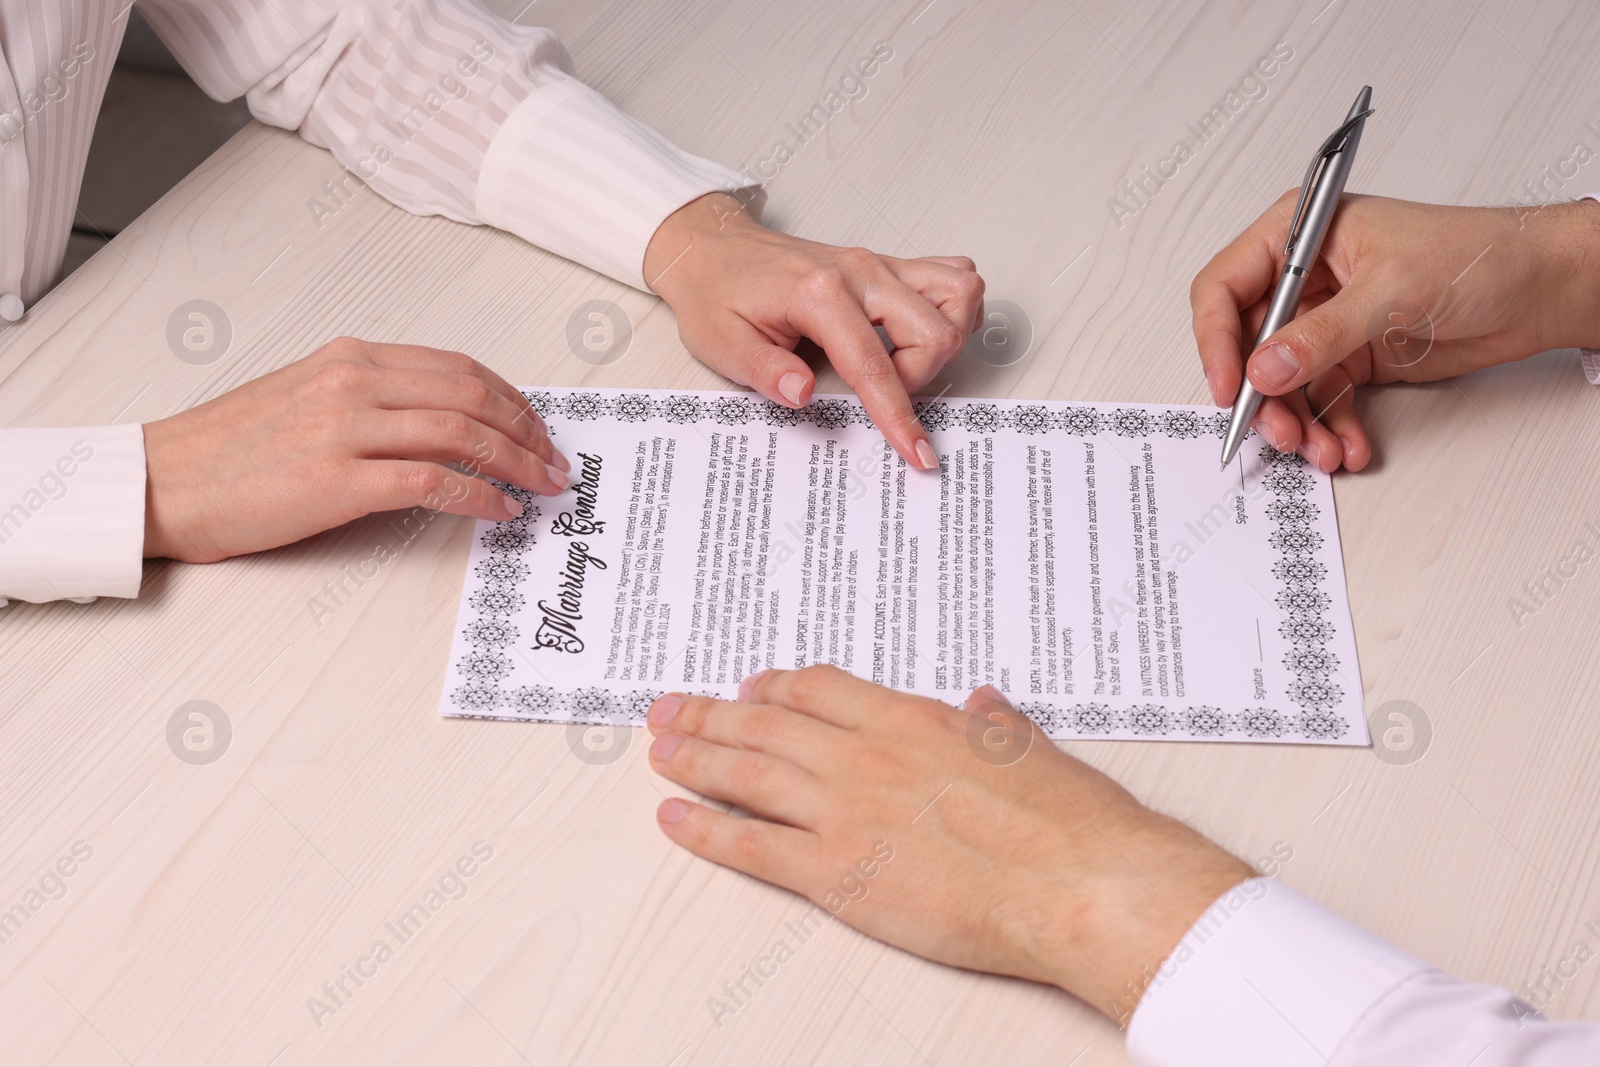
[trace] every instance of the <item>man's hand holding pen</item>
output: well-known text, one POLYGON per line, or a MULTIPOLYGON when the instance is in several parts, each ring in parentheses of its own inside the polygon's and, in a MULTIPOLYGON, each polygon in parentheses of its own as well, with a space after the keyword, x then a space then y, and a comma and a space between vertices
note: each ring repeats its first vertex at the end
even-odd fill
POLYGON ((1258 330, 1279 272, 1297 190, 1290 190, 1203 268, 1191 286, 1193 328, 1211 395, 1220 406, 1232 403, 1240 388, 1241 370, 1266 398, 1252 426, 1280 451, 1297 451, 1322 470, 1360 470, 1372 459, 1372 445, 1355 407, 1355 388, 1371 384, 1436 381, 1555 348, 1600 345, 1600 204, 1589 200, 1538 208, 1441 207, 1357 194, 1344 197, 1301 295, 1300 314, 1242 361, 1242 337, 1258 330))

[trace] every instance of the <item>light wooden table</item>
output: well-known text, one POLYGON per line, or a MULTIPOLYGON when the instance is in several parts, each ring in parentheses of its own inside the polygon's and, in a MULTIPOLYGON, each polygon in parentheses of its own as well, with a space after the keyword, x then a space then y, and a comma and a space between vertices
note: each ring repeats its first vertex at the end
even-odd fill
MULTIPOLYGON (((148 565, 140 599, 0 611, 0 909, 16 902, 81 841, 66 887, 0 948, 0 1060, 7 1064, 456 1064, 1124 1063, 1121 1038, 1092 1012, 1054 991, 924 963, 835 925, 809 943, 736 1015, 715 1026, 707 1005, 804 910, 801 900, 676 852, 652 824, 659 791, 640 736, 609 766, 577 759, 562 728, 440 719, 437 709, 470 524, 443 516, 319 628, 307 602, 390 531, 377 516, 276 552, 210 566, 148 565), (175 758, 165 731, 176 708, 200 698, 224 709, 233 734, 222 758, 198 767, 175 758), (493 856, 403 945, 386 928, 481 841, 493 856), (382 939, 397 947, 318 1027, 307 1004, 382 939)), ((1005 371, 970 360, 947 375, 954 393, 1194 403, 1203 393, 1188 324, 1187 284, 1209 256, 1299 177, 1307 152, 1366 80, 1376 95, 1352 188, 1443 202, 1509 202, 1583 143, 1600 148, 1600 8, 1502 1, 1185 4, 949 0, 792 4, 697 0, 596 4, 546 0, 525 15, 561 31, 585 77, 688 149, 755 169, 793 122, 881 40, 894 52, 865 95, 771 178, 771 221, 798 234, 905 255, 965 252, 1032 323, 1034 351, 1005 371), (1108 205, 1281 40, 1293 58, 1121 227, 1108 205)), ((1507 603, 1600 525, 1600 399, 1567 351, 1438 387, 1391 389, 1362 401, 1381 453, 1372 471, 1335 480, 1367 706, 1408 699, 1432 721, 1432 741, 1420 762, 1392 766, 1365 749, 1106 743, 1070 747, 1248 858, 1291 852, 1278 877, 1457 974, 1518 987, 1557 963, 1600 915, 1597 563, 1590 563, 1518 626, 1507 603)), ((665 306, 497 232, 409 216, 363 190, 318 228, 307 206, 338 167, 289 133, 250 126, 0 339, 0 420, 12 425, 151 420, 216 395, 345 333, 466 349, 519 383, 716 387, 720 381, 684 354, 665 306), (620 303, 637 329, 632 353, 603 370, 578 361, 563 343, 568 314, 594 297, 620 303), (204 367, 178 361, 164 340, 170 313, 191 298, 222 307, 234 333, 226 357, 204 367)), ((1594 964, 1552 989, 1553 1015, 1600 1017, 1594 964)), ((1598 159, 1564 189, 1600 188, 1598 159)))

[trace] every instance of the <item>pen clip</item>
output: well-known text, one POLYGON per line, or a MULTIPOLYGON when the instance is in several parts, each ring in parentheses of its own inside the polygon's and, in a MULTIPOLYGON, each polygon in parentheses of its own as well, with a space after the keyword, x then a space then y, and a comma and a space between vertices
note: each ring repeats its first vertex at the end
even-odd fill
POLYGON ((1328 159, 1343 150, 1350 134, 1358 124, 1374 113, 1374 109, 1368 108, 1349 119, 1329 136, 1318 150, 1307 171, 1301 186, 1283 253, 1286 257, 1292 252, 1299 235, 1304 213, 1310 198, 1310 194, 1326 165, 1328 159))

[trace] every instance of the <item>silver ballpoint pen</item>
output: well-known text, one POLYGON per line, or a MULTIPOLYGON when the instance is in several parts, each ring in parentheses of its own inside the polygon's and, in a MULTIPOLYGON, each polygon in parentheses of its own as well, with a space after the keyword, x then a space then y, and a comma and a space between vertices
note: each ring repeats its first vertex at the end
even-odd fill
MULTIPOLYGON (((1371 114, 1371 86, 1364 86, 1343 124, 1322 144, 1307 171, 1300 192, 1285 249, 1286 262, 1252 352, 1296 316, 1307 275, 1312 268, 1347 181, 1366 118, 1371 114)), ((1232 410, 1222 452, 1221 468, 1226 469, 1236 455, 1264 398, 1245 377, 1232 410)))

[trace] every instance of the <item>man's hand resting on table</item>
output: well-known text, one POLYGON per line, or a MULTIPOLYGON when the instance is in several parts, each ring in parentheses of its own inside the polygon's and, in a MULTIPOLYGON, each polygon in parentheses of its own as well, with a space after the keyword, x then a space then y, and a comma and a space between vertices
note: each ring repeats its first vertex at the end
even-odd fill
POLYGON ((1211 394, 1218 405, 1231 405, 1240 386, 1241 366, 1266 397, 1253 427, 1281 451, 1298 451, 1323 471, 1362 469, 1373 452, 1354 405, 1354 387, 1395 382, 1435 381, 1555 348, 1600 345, 1600 205, 1589 200, 1536 210, 1435 206, 1367 196, 1345 196, 1306 284, 1300 315, 1242 361, 1243 343, 1254 340, 1283 266, 1282 252, 1297 193, 1292 189, 1199 272, 1191 289, 1194 332, 1211 394))
POLYGON ((828 666, 769 671, 744 681, 738 702, 665 695, 650 707, 651 763, 660 774, 699 793, 738 805, 754 817, 730 816, 689 800, 670 799, 658 806, 657 819, 668 837, 697 855, 823 902, 849 877, 861 882, 860 862, 891 855, 837 917, 871 936, 937 961, 1056 985, 1121 1021, 1143 985, 1212 902, 1255 872, 1191 829, 1144 807, 1111 779, 1058 749, 990 687, 975 690, 963 709, 881 688, 828 666), (1032 739, 1020 758, 983 758, 987 739, 1032 739))
POLYGON ((841 377, 853 388, 891 446, 913 466, 931 470, 938 466, 932 447, 913 413, 910 396, 925 387, 960 350, 981 319, 984 285, 971 260, 955 256, 902 260, 861 249, 827 246, 768 230, 755 221, 736 197, 716 192, 697 199, 668 217, 651 238, 644 261, 644 277, 675 311, 683 344, 693 355, 729 379, 751 387, 775 403, 798 408, 809 400, 816 380, 808 364, 793 351, 802 336, 820 345, 841 377), (888 352, 873 326, 883 325, 894 347, 888 352))
POLYGON ((553 448, 542 421, 513 386, 466 355, 417 346, 377 344, 346 338, 333 341, 308 356, 188 411, 144 426, 147 474, 144 556, 208 562, 287 544, 374 512, 417 506, 499 522, 519 512, 521 506, 484 480, 450 469, 451 463, 540 494, 557 494, 568 485, 569 461, 553 448))

